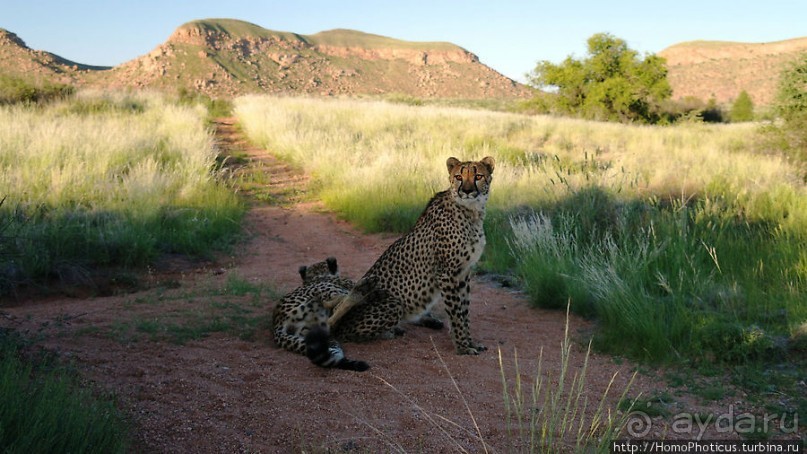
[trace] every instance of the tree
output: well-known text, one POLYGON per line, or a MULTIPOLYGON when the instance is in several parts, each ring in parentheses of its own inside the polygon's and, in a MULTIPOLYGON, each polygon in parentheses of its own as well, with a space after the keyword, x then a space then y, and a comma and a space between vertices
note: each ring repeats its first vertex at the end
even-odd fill
POLYGON ((776 100, 776 109, 778 114, 784 119, 800 115, 807 112, 807 53, 804 53, 797 61, 792 64, 781 73, 779 85, 776 100))
POLYGON ((775 111, 782 121, 780 132, 784 140, 784 145, 789 148, 791 155, 803 162, 807 162, 807 52, 781 73, 779 85, 774 107, 775 111))
POLYGON ((752 121, 754 118, 754 106, 751 98, 745 90, 742 90, 733 103, 729 113, 729 117, 732 122, 743 122, 752 121))
POLYGON ((606 33, 598 33, 587 40, 588 56, 580 61, 568 56, 559 66, 548 61, 540 61, 529 77, 531 85, 540 89, 553 89, 558 92, 550 109, 563 114, 571 114, 591 119, 613 121, 653 123, 660 119, 660 103, 671 96, 671 89, 667 80, 667 71, 664 59, 652 54, 640 58, 637 52, 628 48, 625 41, 606 33))

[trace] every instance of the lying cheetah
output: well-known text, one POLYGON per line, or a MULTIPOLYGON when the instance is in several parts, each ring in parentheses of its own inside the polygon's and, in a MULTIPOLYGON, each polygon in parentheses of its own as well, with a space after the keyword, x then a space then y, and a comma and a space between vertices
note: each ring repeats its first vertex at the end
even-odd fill
POLYGON ((451 187, 433 197, 411 231, 392 244, 366 273, 364 279, 378 277, 378 287, 388 292, 390 297, 355 306, 355 301, 344 301, 337 306, 330 320, 335 337, 342 340, 361 340, 393 336, 400 321, 405 320, 436 329, 442 328, 442 322, 431 315, 430 309, 441 300, 449 317, 452 339, 458 354, 477 354, 487 348, 471 339, 469 328, 470 278, 472 268, 480 258, 486 242, 483 224, 495 160, 489 156, 479 161, 462 162, 453 157, 446 161, 451 187))
POLYGON ((280 347, 290 351, 308 356, 311 361, 322 367, 331 367, 359 371, 367 370, 369 366, 366 362, 347 359, 339 343, 329 337, 330 327, 327 322, 331 314, 330 309, 339 303, 345 302, 349 306, 360 305, 366 297, 375 298, 386 297, 386 293, 378 293, 375 289, 378 278, 364 278, 357 283, 339 276, 336 258, 330 257, 324 261, 308 266, 301 266, 299 271, 304 284, 287 294, 274 309, 272 323, 275 340, 280 347))

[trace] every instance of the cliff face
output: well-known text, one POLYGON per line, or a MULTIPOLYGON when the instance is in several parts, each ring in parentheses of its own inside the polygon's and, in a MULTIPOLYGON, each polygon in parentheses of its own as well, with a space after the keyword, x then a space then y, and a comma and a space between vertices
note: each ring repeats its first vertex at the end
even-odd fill
POLYGON ((482 64, 476 55, 450 43, 414 43, 348 30, 335 30, 308 36, 267 30, 249 23, 231 20, 207 20, 191 22, 180 27, 166 41, 148 54, 106 71, 96 73, 84 78, 87 84, 97 86, 152 88, 172 90, 183 88, 201 92, 214 97, 226 97, 249 93, 301 93, 321 95, 401 93, 419 97, 496 98, 525 97, 531 95, 528 89, 482 64))
POLYGON ((325 55, 334 57, 345 58, 353 58, 361 60, 402 60, 416 66, 437 65, 450 63, 467 64, 479 63, 478 57, 464 50, 450 51, 436 51, 405 49, 367 49, 359 47, 342 47, 326 45, 316 45, 315 50, 325 55))
POLYGON ((720 103, 730 103, 745 89, 757 106, 768 105, 774 100, 781 71, 790 64, 802 58, 807 50, 807 37, 770 43, 749 43, 698 41, 677 44, 662 51, 658 54, 666 59, 669 71, 668 78, 673 89, 673 97, 678 98, 692 96, 705 100, 713 97, 720 103))

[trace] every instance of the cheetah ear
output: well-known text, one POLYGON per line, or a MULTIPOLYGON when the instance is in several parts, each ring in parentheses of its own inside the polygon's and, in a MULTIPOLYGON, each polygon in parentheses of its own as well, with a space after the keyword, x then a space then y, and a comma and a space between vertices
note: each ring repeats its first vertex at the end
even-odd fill
POLYGON ((454 168, 455 167, 461 163, 458 159, 454 157, 450 157, 446 162, 447 168, 449 173, 451 173, 454 168))
POLYGON ((338 268, 337 259, 334 257, 328 257, 326 260, 329 272, 334 275, 338 273, 338 268))
POLYGON ((480 162, 487 167, 489 173, 492 173, 494 169, 495 165, 494 158, 489 156, 484 158, 480 162))
POLYGON ((298 270, 299 273, 302 279, 305 280, 306 276, 307 266, 300 266, 298 270))

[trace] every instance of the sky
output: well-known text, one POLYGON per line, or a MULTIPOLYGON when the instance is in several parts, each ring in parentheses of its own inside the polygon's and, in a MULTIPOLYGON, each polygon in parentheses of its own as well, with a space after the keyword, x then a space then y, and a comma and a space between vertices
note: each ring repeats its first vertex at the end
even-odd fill
POLYGON ((659 1, 579 0, 414 1, 228 0, 148 0, 126 1, 104 0, 0 0, 0 27, 15 33, 32 49, 48 51, 78 63, 102 66, 114 66, 147 53, 166 40, 177 27, 192 20, 208 18, 227 18, 244 20, 271 30, 310 34, 337 28, 346 28, 411 41, 446 41, 456 44, 477 55, 483 63, 511 78, 523 82, 538 61, 560 62, 567 57, 581 58, 586 55, 586 40, 595 33, 606 32, 626 41, 629 47, 642 53, 656 53, 673 44, 695 40, 769 42, 807 36, 807 0, 746 1, 742 0, 675 0, 659 1))

